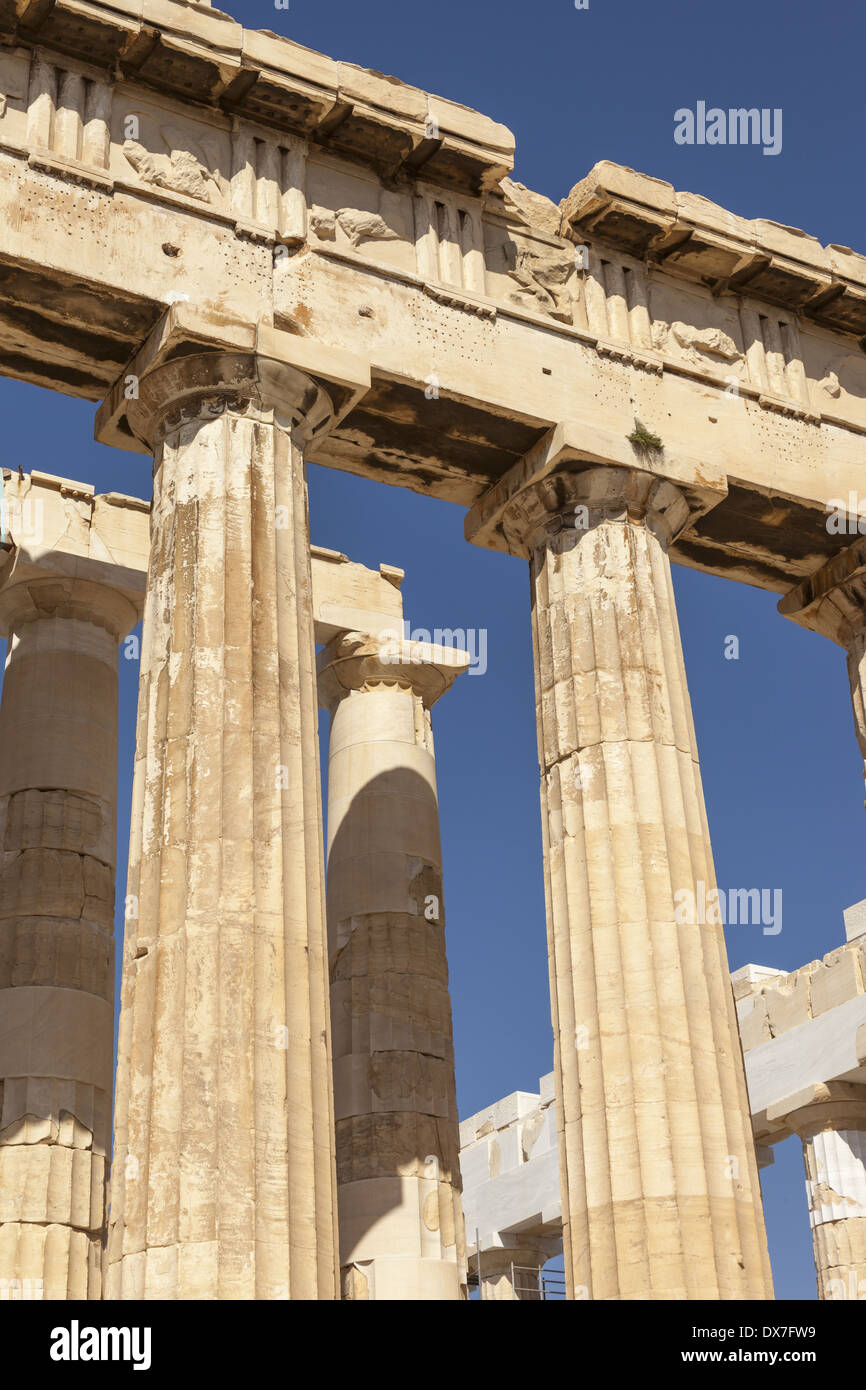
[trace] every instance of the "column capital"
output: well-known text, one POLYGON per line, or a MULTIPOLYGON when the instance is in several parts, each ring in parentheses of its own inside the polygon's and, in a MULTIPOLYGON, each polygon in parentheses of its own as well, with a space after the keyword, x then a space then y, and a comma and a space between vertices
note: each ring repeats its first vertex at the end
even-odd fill
POLYGON ((0 636, 8 637, 14 629, 20 631, 21 627, 44 619, 59 618, 81 621, 105 629, 119 644, 137 624, 141 616, 140 609, 119 591, 108 586, 61 573, 27 576, 16 582, 14 569, 8 580, 0 590, 0 636))
POLYGON ((530 484, 503 509, 501 527, 511 553, 527 556, 541 545, 556 549, 567 549, 574 545, 581 534, 606 521, 643 523, 659 536, 667 549, 688 524, 691 514, 686 498, 676 485, 647 473, 614 466, 597 465, 557 472, 530 484))
POLYGON ((167 435, 187 424, 211 421, 226 413, 248 415, 288 431, 298 430, 304 440, 329 423, 334 413, 333 402, 319 383, 287 363, 257 354, 217 350, 203 352, 161 362, 138 381, 138 397, 128 401, 127 420, 134 435, 151 449, 167 435))
MULTIPOLYGON (((866 1085, 840 1081, 832 1081, 825 1083, 816 1083, 790 1099, 793 1107, 781 1117, 788 1129, 803 1139, 826 1130, 866 1130, 866 1085)), ((780 1108, 774 1106, 774 1114, 780 1108)))
POLYGON ((450 688, 458 676, 470 667, 469 653, 424 642, 407 641, 395 632, 385 630, 377 636, 358 632, 340 633, 318 656, 319 702, 331 710, 347 693, 399 688, 415 694, 428 709, 450 688))
MULTIPOLYGON (((509 1271, 511 1264, 518 1266, 542 1267, 551 1259, 560 1254, 562 1249, 562 1239, 560 1233, 548 1231, 544 1233, 530 1231, 506 1232, 497 1238, 509 1243, 498 1245, 485 1245, 482 1237, 480 1254, 482 1276, 509 1271)), ((470 1243, 466 1253, 471 1269, 477 1266, 478 1250, 470 1243)))
MULTIPOLYGON (((522 1232, 514 1234, 515 1245, 483 1247, 480 1252, 481 1276, 487 1299, 501 1301, 539 1301, 542 1295, 541 1282, 533 1283, 533 1272, 541 1270, 547 1261, 562 1252, 562 1240, 557 1236, 545 1236, 522 1232)), ((478 1255, 476 1251, 467 1254, 468 1269, 475 1271, 478 1264, 478 1255)))
POLYGON ((644 522, 667 547, 698 517, 710 509, 727 494, 725 479, 692 460, 667 456, 663 448, 648 448, 627 438, 600 437, 575 422, 567 421, 555 427, 476 502, 465 518, 465 536, 471 543, 528 558, 541 545, 569 549, 583 533, 605 520, 644 522))
POLYGON ((212 310, 181 302, 170 306, 116 381, 97 413, 95 436, 102 443, 151 454, 168 430, 197 420, 206 421, 228 412, 257 414, 263 420, 294 433, 302 446, 325 435, 371 388, 370 364, 352 354, 259 322, 245 322, 212 310))
POLYGON ((784 595, 777 605, 779 613, 806 628, 829 638, 849 650, 854 638, 866 628, 866 537, 858 537, 852 544, 840 551, 797 586, 784 595))
POLYGON ((114 493, 96 495, 91 485, 37 471, 19 475, 3 469, 2 498, 0 502, 5 537, 0 546, 0 636, 8 636, 12 629, 40 619, 57 617, 87 622, 107 630, 120 642, 142 617, 149 538, 149 504, 141 499, 114 493))

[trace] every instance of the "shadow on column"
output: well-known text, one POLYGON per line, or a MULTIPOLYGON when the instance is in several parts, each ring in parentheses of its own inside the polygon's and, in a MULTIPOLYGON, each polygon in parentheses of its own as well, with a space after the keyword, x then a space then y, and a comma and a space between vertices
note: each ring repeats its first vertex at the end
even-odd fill
POLYGON ((465 1297, 465 1245, 460 1194, 458 1127, 441 869, 428 854, 431 843, 438 844, 438 809, 434 786, 407 766, 368 779, 338 817, 339 798, 331 787, 330 816, 340 822, 328 858, 328 910, 339 1223, 344 1299, 442 1299, 465 1297))

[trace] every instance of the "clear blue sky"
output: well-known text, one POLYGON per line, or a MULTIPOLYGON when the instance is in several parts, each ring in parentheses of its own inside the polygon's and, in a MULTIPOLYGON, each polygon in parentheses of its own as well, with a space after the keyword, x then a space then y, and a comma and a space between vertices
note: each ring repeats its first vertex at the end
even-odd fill
MULTIPOLYGON (((708 197, 739 214, 798 226, 822 239, 866 251, 866 188, 862 165, 864 17, 851 4, 729 0, 722 8, 681 0, 590 0, 589 11, 575 11, 572 1, 444 0, 425 6, 390 0, 293 0, 287 11, 258 0, 233 0, 230 12, 248 27, 271 29, 339 58, 370 66, 481 110, 509 126, 518 138, 515 177, 558 201, 601 158, 623 163, 708 197), (680 147, 673 141, 674 110, 700 101, 713 105, 783 108, 783 152, 766 158, 757 147, 680 147)), ((484 676, 462 678, 435 711, 460 1114, 469 1114, 514 1089, 532 1090, 553 1064, 546 959, 527 571, 524 562, 474 549, 462 540, 463 508, 314 467, 310 472, 313 539, 371 566, 383 561, 406 568, 405 609, 415 627, 488 629, 488 670, 484 676)), ((719 885, 783 889, 783 930, 773 937, 752 926, 728 929, 731 968, 752 961, 790 970, 825 953, 843 941, 842 909, 865 895, 863 785, 841 650, 777 616, 774 595, 677 568, 676 586, 719 885), (723 659, 728 634, 740 636, 740 661, 723 659)), ((43 469, 110 489, 150 496, 149 460, 92 443, 93 406, 3 380, 4 466, 43 469)), ((778 1298, 814 1298, 814 1274, 800 1154, 792 1140, 762 1176, 778 1298)), ((137 666, 122 661, 119 898, 124 891, 137 666)))

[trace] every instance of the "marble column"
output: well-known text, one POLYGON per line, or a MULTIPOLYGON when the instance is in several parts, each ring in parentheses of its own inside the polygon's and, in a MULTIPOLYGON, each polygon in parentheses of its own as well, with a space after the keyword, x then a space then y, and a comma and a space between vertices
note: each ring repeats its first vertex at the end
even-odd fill
POLYGON ((466 1297, 466 1265, 459 1165, 459 1142, 431 706, 469 663, 467 655, 419 643, 374 640, 357 633, 338 636, 319 656, 320 697, 331 713, 329 766, 327 893, 334 1064, 338 1197, 343 1298, 448 1301, 466 1297))
POLYGON ((846 655, 856 733, 866 776, 866 537, 860 537, 836 554, 817 571, 779 600, 778 611, 805 628, 828 638, 842 647, 846 655))
POLYGON ((33 565, 20 567, 0 593, 0 631, 9 641, 0 714, 0 1298, 99 1299, 110 1142, 114 981, 114 887, 117 783, 118 645, 139 619, 135 604, 111 587, 58 572, 36 574, 33 565))
POLYGON ((820 1300, 866 1300, 866 1086, 842 1082, 832 1082, 815 1087, 815 1101, 785 1118, 786 1123, 802 1140, 818 1294, 820 1300))
MULTIPOLYGON (((560 1242, 549 1237, 525 1238, 521 1235, 516 1238, 520 1242, 513 1246, 483 1250, 481 1254, 481 1301, 543 1301, 542 1270, 547 1261, 560 1251, 560 1242)), ((477 1257, 471 1255, 470 1268, 477 1267, 477 1257)))
POLYGON ((721 925, 697 907, 716 885, 667 549, 689 519, 689 506, 678 486, 638 469, 576 465, 517 486, 501 507, 500 531, 509 550, 530 560, 543 833, 566 1277, 570 1299, 751 1299, 773 1297, 740 1043, 721 925))
POLYGON ((129 427, 154 450, 154 493, 147 603, 144 622, 116 1100, 115 1155, 108 1256, 108 1297, 127 1299, 332 1299, 336 1296, 335 1191, 316 691, 307 505, 302 449, 309 431, 330 418, 331 401, 313 381, 285 364, 252 353, 225 350, 174 358, 144 373, 128 412, 129 427))

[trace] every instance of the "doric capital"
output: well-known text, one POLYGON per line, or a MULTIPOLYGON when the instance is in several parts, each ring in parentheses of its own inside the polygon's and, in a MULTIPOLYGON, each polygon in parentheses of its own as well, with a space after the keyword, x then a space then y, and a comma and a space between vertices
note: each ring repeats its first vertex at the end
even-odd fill
POLYGON ((96 437, 107 444, 149 453, 169 430, 197 420, 205 421, 226 413, 247 413, 283 429, 293 430, 302 446, 318 441, 370 389, 370 364, 345 351, 277 329, 264 322, 246 322, 204 307, 182 303, 170 306, 115 383, 96 415, 96 437))
POLYGON ((652 529, 667 547, 695 520, 718 503, 726 494, 726 480, 692 460, 668 456, 663 448, 648 447, 628 438, 615 438, 588 430, 584 424, 567 420, 553 429, 522 459, 492 485, 470 510, 465 520, 465 537, 474 544, 528 558, 542 545, 561 550, 571 548, 584 533, 606 520, 637 521, 652 529))
POLYGON ((687 500, 675 484, 648 473, 617 467, 593 466, 551 474, 531 484, 511 500, 502 511, 501 528, 511 553, 528 556, 542 544, 558 550, 570 548, 579 536, 604 521, 630 521, 644 523, 657 534, 667 548, 687 526, 691 513, 687 500))
POLYGON ((7 637, 14 631, 18 633, 27 625, 45 619, 62 618, 85 622, 106 630, 119 642, 135 627, 141 615, 135 604, 126 596, 112 587, 61 573, 38 576, 33 574, 17 580, 14 569, 0 591, 0 635, 7 637))
MULTIPOLYGON (((819 1132, 830 1129, 841 1130, 866 1130, 866 1086, 842 1081, 833 1081, 825 1083, 817 1083, 791 1098, 792 1108, 782 1116, 787 1129, 803 1138, 807 1138, 819 1132)), ((774 1115, 781 1108, 775 1106, 774 1115)))
POLYGON ((18 475, 4 470, 0 511, 5 533, 0 548, 0 636, 38 620, 62 616, 102 627, 121 641, 141 618, 144 604, 149 536, 149 503, 115 493, 96 495, 91 485, 36 471, 18 475))
POLYGON ((399 688, 414 693, 428 710, 451 686, 459 675, 469 668, 470 656, 464 652, 427 643, 407 641, 397 635, 384 632, 377 637, 356 632, 339 634, 320 654, 318 661, 320 703, 332 710, 348 692, 399 688))
POLYGON ((304 439, 311 437, 333 417, 333 403, 322 387, 311 378, 288 364, 252 353, 213 351, 168 360, 151 369, 138 383, 138 397, 130 400, 127 415, 130 428, 152 450, 161 439, 187 423, 212 420, 225 413, 247 414, 287 430, 298 430, 304 439))
MULTIPOLYGON (((541 1271, 546 1262, 562 1252, 562 1239, 557 1235, 536 1235, 532 1232, 520 1232, 510 1238, 516 1243, 482 1248, 480 1254, 480 1270, 485 1299, 501 1301, 540 1301, 543 1291, 541 1271)), ((474 1273, 478 1267, 478 1252, 469 1250, 468 1263, 470 1270, 474 1273)), ((510 1236, 506 1233, 502 1238, 508 1242, 510 1236)))
POLYGON ((839 552, 778 602, 778 612, 808 629, 820 633, 849 650, 855 638, 866 629, 866 537, 858 537, 852 544, 839 552))

